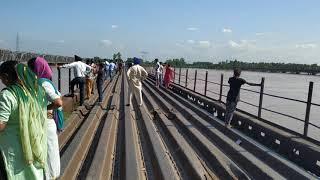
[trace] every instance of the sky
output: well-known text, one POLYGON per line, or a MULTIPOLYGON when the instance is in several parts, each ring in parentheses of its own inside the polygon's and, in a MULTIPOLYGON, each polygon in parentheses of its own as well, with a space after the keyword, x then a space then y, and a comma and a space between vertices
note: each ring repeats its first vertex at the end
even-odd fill
POLYGON ((19 49, 25 51, 72 56, 74 53, 84 57, 91 57, 98 56, 104 58, 112 58, 112 54, 119 51, 124 58, 136 56, 149 60, 156 58, 163 60, 184 57, 188 62, 203 61, 215 62, 234 59, 250 62, 270 62, 303 63, 311 64, 320 62, 320 10, 320 0, 269 0, 265 1, 251 0, 146 0, 15 0, 1 1, 0 12, 0 48, 15 50, 17 33, 19 36, 19 49))

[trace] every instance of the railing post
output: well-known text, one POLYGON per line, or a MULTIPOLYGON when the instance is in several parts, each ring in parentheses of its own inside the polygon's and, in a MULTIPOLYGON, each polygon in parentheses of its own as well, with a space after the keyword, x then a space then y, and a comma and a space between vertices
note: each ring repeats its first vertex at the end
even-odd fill
POLYGON ((186 73, 185 84, 185 88, 187 88, 188 80, 188 69, 186 69, 186 73))
POLYGON ((208 75, 208 71, 206 71, 205 80, 205 85, 204 94, 206 97, 207 91, 207 85, 208 75))
POLYGON ((197 75, 197 70, 195 70, 195 74, 194 83, 194 93, 196 91, 196 87, 197 75))
POLYGON ((222 102, 222 98, 223 84, 223 79, 224 75, 222 74, 221 73, 220 84, 220 89, 219 98, 219 102, 222 102))
POLYGON ((306 111, 305 117, 304 130, 304 134, 302 135, 307 136, 308 132, 309 120, 310 115, 311 105, 313 90, 313 82, 309 82, 308 98, 307 102, 306 111))
POLYGON ((69 84, 69 93, 71 93, 71 69, 67 69, 69 70, 68 76, 69 74, 68 78, 69 84))
POLYGON ((258 118, 261 118, 262 105, 263 101, 264 87, 264 83, 265 79, 263 76, 261 80, 260 93, 259 103, 258 112, 258 118))
POLYGON ((173 82, 175 83, 176 72, 176 68, 174 68, 174 73, 173 82))
POLYGON ((59 67, 57 67, 58 75, 58 90, 61 94, 61 68, 59 67))
POLYGON ((181 74, 181 66, 179 69, 179 79, 178 82, 180 86, 181 74))

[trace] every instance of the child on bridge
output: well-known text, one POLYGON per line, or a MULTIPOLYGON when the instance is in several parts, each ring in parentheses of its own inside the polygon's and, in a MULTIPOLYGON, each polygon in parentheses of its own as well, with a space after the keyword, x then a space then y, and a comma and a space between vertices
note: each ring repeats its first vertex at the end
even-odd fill
POLYGON ((225 125, 226 127, 230 127, 230 124, 232 120, 233 116, 233 114, 236 109, 237 104, 240 99, 240 89, 243 84, 247 84, 251 86, 259 86, 262 84, 250 83, 243 79, 241 77, 240 79, 241 71, 240 69, 234 69, 234 73, 233 77, 230 77, 228 81, 229 85, 230 83, 230 87, 229 91, 227 95, 226 107, 225 118, 225 125))

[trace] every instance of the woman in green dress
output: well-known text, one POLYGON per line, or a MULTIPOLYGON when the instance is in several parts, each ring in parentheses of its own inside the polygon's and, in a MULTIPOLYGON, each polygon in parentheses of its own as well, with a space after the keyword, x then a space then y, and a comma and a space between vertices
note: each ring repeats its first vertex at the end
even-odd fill
POLYGON ((36 75, 26 66, 15 61, 6 61, 0 65, 0 78, 7 87, 0 92, 0 149, 4 166, 5 166, 6 178, 10 180, 12 179, 16 180, 25 179, 31 180, 44 179, 44 172, 46 168, 47 148, 47 135, 46 112, 47 103, 44 90, 38 83, 36 75))

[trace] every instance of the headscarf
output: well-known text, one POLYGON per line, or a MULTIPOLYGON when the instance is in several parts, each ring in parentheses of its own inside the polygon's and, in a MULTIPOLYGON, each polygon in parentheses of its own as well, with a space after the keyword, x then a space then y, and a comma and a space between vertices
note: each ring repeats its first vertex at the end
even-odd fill
POLYGON ((34 72, 38 77, 39 78, 43 78, 50 79, 51 81, 52 77, 52 71, 49 65, 48 66, 48 62, 45 59, 41 57, 37 57, 34 63, 34 72))
POLYGON ((37 167, 45 168, 46 163, 47 159, 47 126, 46 122, 47 118, 47 102, 44 89, 39 85, 37 77, 26 65, 22 64, 18 64, 16 68, 17 73, 19 81, 20 82, 7 87, 13 93, 17 100, 18 104, 18 113, 19 120, 20 134, 22 149, 25 160, 27 164, 33 164, 37 167))
POLYGON ((134 57, 133 59, 134 65, 140 64, 141 62, 142 61, 138 58, 134 57))

